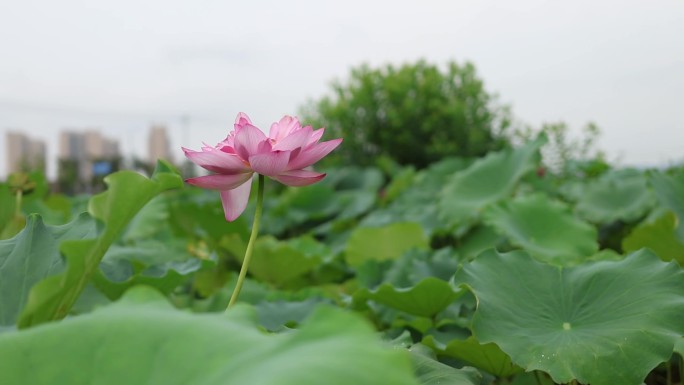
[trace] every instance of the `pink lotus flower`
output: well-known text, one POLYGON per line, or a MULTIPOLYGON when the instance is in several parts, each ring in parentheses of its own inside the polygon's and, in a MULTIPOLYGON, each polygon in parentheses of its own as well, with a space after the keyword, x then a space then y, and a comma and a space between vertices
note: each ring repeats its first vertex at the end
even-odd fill
POLYGON ((252 174, 256 173, 269 177, 289 186, 306 186, 324 179, 325 174, 304 169, 326 156, 342 142, 341 138, 319 143, 324 131, 324 127, 314 131, 311 126, 302 127, 297 117, 285 116, 278 122, 272 124, 268 137, 258 128, 254 126, 246 114, 240 112, 235 121, 234 130, 230 132, 227 138, 213 147, 206 145, 199 152, 182 148, 189 160, 215 174, 187 179, 187 183, 201 187, 220 191, 225 216, 228 221, 233 221, 244 211, 250 195, 252 174))

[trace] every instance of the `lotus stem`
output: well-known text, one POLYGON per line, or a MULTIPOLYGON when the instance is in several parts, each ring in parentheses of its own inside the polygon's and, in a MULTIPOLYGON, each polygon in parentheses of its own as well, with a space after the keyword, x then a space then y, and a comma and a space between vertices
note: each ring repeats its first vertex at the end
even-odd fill
POLYGON ((537 385, 542 385, 541 375, 539 371, 540 370, 535 370, 534 373, 537 385))
POLYGON ((263 208, 263 201, 265 178, 263 175, 259 174, 258 179, 256 210, 251 233, 236 285, 229 302, 228 309, 233 306, 237 299, 243 285, 253 251, 255 241, 258 235, 261 216, 263 208))
POLYGON ((18 189, 16 195, 16 203, 15 212, 16 216, 20 216, 21 214, 21 207, 22 203, 23 191, 20 189, 18 189))

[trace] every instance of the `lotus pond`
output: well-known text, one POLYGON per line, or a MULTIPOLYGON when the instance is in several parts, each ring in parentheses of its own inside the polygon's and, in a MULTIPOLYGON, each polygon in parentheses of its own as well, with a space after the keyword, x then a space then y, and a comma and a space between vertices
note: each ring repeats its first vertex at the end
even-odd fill
POLYGON ((0 384, 273 384, 388 385, 563 384, 624 385, 681 384, 684 321, 684 170, 612 170, 595 177, 560 177, 539 171, 541 139, 476 160, 446 159, 425 169, 334 167, 320 183, 295 189, 267 180, 260 234, 238 304, 226 310, 248 242, 256 204, 252 198, 242 216, 227 223, 218 194, 185 185, 179 172, 163 161, 149 178, 130 170, 108 175, 106 192, 74 198, 49 193, 41 175, 30 176, 30 192, 8 182, 0 187, 0 384))

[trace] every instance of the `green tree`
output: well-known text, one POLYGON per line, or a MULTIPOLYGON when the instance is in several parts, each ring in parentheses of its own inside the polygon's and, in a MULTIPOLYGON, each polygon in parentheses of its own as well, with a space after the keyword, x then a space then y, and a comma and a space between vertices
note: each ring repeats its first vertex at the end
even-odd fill
POLYGON ((303 121, 318 127, 325 126, 331 137, 343 137, 345 141, 335 153, 346 163, 366 165, 374 163, 378 156, 388 156, 404 166, 408 164, 423 167, 446 156, 480 157, 490 151, 499 149, 507 143, 504 133, 510 124, 510 114, 507 107, 496 105, 496 97, 486 91, 482 80, 478 78, 475 68, 471 63, 460 65, 454 62, 449 62, 444 71, 439 66, 420 61, 414 64, 406 64, 399 67, 390 65, 380 68, 372 68, 366 65, 352 69, 350 78, 346 83, 336 82, 332 84, 332 94, 311 102, 302 111, 303 121))
POLYGON ((75 194, 83 190, 82 182, 79 179, 79 165, 78 161, 73 159, 64 158, 58 160, 58 172, 57 185, 60 192, 69 195, 75 194))

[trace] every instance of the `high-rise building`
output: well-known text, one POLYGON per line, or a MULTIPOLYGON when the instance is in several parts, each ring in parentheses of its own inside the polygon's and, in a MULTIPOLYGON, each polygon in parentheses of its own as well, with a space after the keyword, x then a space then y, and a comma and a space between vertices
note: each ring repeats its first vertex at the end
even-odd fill
POLYGON ((170 142, 167 133, 166 127, 162 125, 153 125, 150 129, 148 139, 148 162, 153 165, 155 164, 158 159, 164 159, 172 162, 172 158, 170 150, 170 142))
POLYGON ((118 141, 104 137, 98 130, 88 130, 84 132, 66 131, 60 133, 58 179, 62 190, 69 192, 91 191, 91 188, 101 185, 101 177, 119 169, 120 157, 118 141))
POLYGON ((11 131, 6 134, 7 160, 7 173, 38 170, 39 171, 45 172, 46 168, 46 146, 44 141, 31 138, 21 132, 11 131))
POLYGON ((66 131, 60 133, 59 150, 59 159, 85 159, 85 148, 82 134, 77 132, 66 131))
POLYGON ((60 134, 60 139, 59 158, 72 159, 89 159, 119 157, 119 150, 118 141, 104 137, 98 130, 88 130, 84 132, 65 131, 60 134))

